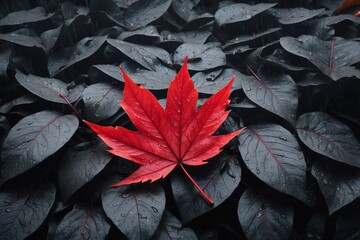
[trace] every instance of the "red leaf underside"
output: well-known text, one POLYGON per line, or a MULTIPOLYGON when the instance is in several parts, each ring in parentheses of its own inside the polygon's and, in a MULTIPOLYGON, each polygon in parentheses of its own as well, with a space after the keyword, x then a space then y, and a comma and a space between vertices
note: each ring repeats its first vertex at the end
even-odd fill
POLYGON ((187 59, 185 59, 183 66, 170 84, 167 94, 166 109, 161 106, 155 96, 148 90, 134 83, 128 75, 121 69, 125 82, 123 95, 125 100, 119 102, 138 131, 131 131, 122 127, 101 126, 90 122, 84 121, 111 149, 111 153, 139 164, 139 168, 123 180, 112 186, 117 186, 139 182, 151 181, 152 182, 165 177, 178 165, 199 191, 206 201, 212 204, 214 203, 189 175, 183 165, 190 165, 194 166, 206 164, 207 160, 218 154, 224 146, 243 129, 225 135, 213 136, 214 133, 225 120, 230 112, 224 110, 229 102, 230 91, 234 78, 222 89, 211 97, 197 110, 198 92, 189 74, 187 66, 187 59))

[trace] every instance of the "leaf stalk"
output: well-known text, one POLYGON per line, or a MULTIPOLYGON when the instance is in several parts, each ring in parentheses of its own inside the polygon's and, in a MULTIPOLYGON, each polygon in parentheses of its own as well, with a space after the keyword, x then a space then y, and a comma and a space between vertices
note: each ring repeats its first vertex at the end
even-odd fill
POLYGON ((182 164, 181 163, 179 164, 182 170, 189 179, 194 185, 195 186, 202 196, 210 205, 214 205, 214 201, 207 195, 195 181, 186 170, 182 164))

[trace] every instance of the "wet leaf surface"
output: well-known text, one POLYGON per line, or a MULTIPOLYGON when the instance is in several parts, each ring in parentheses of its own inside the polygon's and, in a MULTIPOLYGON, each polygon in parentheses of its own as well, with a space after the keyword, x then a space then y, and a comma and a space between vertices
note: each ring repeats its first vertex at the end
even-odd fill
POLYGON ((10 131, 2 146, 1 155, 1 182, 6 181, 28 170, 37 165, 62 147, 68 142, 77 129, 79 123, 77 118, 72 115, 63 115, 54 111, 42 111, 28 116, 19 121, 10 131))
POLYGON ((270 124, 259 124, 249 126, 241 133, 238 139, 240 143, 239 150, 244 161, 249 170, 259 179, 278 191, 288 194, 307 204, 307 197, 305 192, 306 178, 306 165, 303 153, 295 137, 287 130, 280 125, 270 124))
POLYGON ((119 86, 106 83, 97 83, 89 86, 85 88, 82 95, 84 103, 86 115, 87 119, 94 122, 98 122, 114 115, 120 108, 118 101, 119 100, 123 99, 122 93, 120 90, 119 86))
POLYGON ((350 128, 346 125, 338 120, 323 112, 310 112, 299 117, 297 121, 296 128, 299 137, 304 144, 312 150, 318 153, 326 156, 334 160, 360 168, 360 160, 359 156, 360 152, 360 145, 350 128))
POLYGON ((316 161, 313 165, 312 171, 312 175, 317 179, 318 183, 327 203, 330 215, 337 211, 346 205, 350 203, 360 196, 360 170, 343 165, 339 164, 329 161, 316 161))
POLYGON ((181 222, 185 224, 207 212, 211 211, 225 201, 233 192, 240 182, 241 174, 241 170, 238 161, 235 157, 224 153, 219 155, 213 159, 206 165, 200 168, 187 169, 191 175, 203 190, 214 200, 215 204, 212 206, 205 202, 198 193, 196 188, 188 181, 184 181, 183 173, 174 175, 171 179, 171 185, 176 204, 180 212, 181 222))
POLYGON ((290 24, 294 24, 302 22, 308 20, 317 16, 324 12, 326 10, 323 8, 314 10, 310 10, 305 8, 293 8, 285 9, 277 8, 273 8, 268 10, 270 14, 278 18, 278 21, 282 24, 286 25, 290 24))
POLYGON ((82 187, 92 180, 96 175, 100 173, 108 163, 111 160, 112 156, 105 151, 109 148, 102 143, 89 143, 85 149, 81 148, 82 143, 75 146, 65 153, 60 162, 58 175, 59 185, 60 192, 62 197, 65 201, 69 199, 72 195, 82 187))
POLYGON ((238 206, 238 215, 241 226, 245 234, 248 239, 289 239, 292 230, 294 214, 293 208, 289 200, 285 198, 281 200, 275 198, 269 194, 262 194, 259 190, 247 189, 241 197, 238 206))
POLYGON ((287 51, 298 56, 308 59, 313 64, 321 71, 335 81, 345 77, 350 77, 354 76, 360 79, 360 71, 353 66, 352 65, 360 61, 360 55, 356 53, 360 50, 360 43, 355 41, 347 40, 340 37, 335 37, 330 41, 323 41, 315 37, 306 35, 303 35, 298 38, 288 37, 284 37, 280 39, 281 46, 287 51))
POLYGON ((31 92, 39 97, 52 102, 67 104, 64 98, 65 96, 71 103, 78 100, 81 94, 81 89, 74 89, 69 88, 69 85, 58 79, 52 78, 45 78, 29 74, 30 75, 26 75, 18 71, 15 76, 15 77, 19 84, 31 92))
POLYGON ((261 3, 253 5, 251 5, 243 3, 238 3, 236 4, 232 4, 225 6, 221 8, 215 13, 215 17, 216 23, 220 26, 231 23, 234 23, 248 20, 255 16, 256 15, 261 13, 275 6, 276 4, 265 3, 261 3))
POLYGON ((32 23, 41 21, 46 20, 50 18, 55 14, 53 13, 47 13, 46 10, 42 7, 38 7, 28 10, 18 11, 12 12, 0 20, 0 26, 8 26, 24 24, 28 23, 32 23))
POLYGON ((32 187, 14 188, 3 188, 0 194, 0 234, 2 239, 15 239, 17 240, 24 239, 36 231, 49 215, 50 210, 53 205, 55 200, 56 188, 54 184, 48 183, 37 185, 32 187))
POLYGON ((102 195, 102 202, 103 208, 106 214, 119 230, 129 239, 149 239, 155 232, 161 220, 161 218, 165 208, 165 195, 164 191, 160 185, 155 183, 150 185, 140 187, 123 186, 116 188, 110 188, 104 191, 102 195))
POLYGON ((295 124, 296 115, 298 102, 298 95, 296 83, 294 81, 289 75, 285 74, 279 74, 273 75, 268 73, 261 70, 256 72, 249 67, 248 68, 253 76, 249 77, 242 77, 241 82, 242 86, 247 97, 253 102, 265 109, 287 120, 290 124, 295 124))
POLYGON ((188 69, 198 71, 207 70, 226 65, 226 59, 225 55, 221 49, 217 47, 213 44, 200 44, 184 43, 178 47, 175 51, 174 56, 174 63, 178 64, 182 64, 185 57, 188 56, 189 60, 188 69))
POLYGON ((80 203, 76 204, 72 210, 66 214, 58 226, 54 235, 54 239, 64 240, 87 239, 104 239, 108 233, 110 226, 102 211, 98 208, 85 204, 80 203))
POLYGON ((194 231, 189 228, 183 227, 182 226, 181 222, 173 215, 169 212, 169 211, 165 210, 161 221, 155 233, 152 237, 151 239, 156 240, 163 240, 182 239, 197 240, 196 233, 195 235, 194 231))

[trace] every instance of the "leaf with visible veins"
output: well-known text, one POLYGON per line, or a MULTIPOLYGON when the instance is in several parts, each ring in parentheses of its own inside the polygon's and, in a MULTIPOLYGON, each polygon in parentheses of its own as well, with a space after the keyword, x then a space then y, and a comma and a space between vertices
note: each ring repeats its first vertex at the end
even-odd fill
POLYGON ((122 70, 125 82, 125 86, 123 94, 124 100, 119 102, 121 106, 126 112, 138 131, 133 131, 120 127, 102 126, 85 121, 98 136, 111 148, 110 153, 127 159, 141 165, 138 169, 125 179, 113 185, 114 187, 138 182, 153 181, 166 177, 178 164, 186 175, 196 187, 208 203, 214 203, 189 175, 183 165, 189 165, 194 166, 206 164, 206 160, 220 153, 220 149, 243 129, 223 135, 213 136, 215 132, 228 116, 229 111, 225 111, 234 78, 222 89, 211 97, 197 110, 198 91, 194 86, 194 82, 190 77, 187 66, 187 57, 181 69, 170 84, 167 95, 166 108, 164 109, 152 93, 143 87, 139 86, 130 79, 126 73, 122 70))

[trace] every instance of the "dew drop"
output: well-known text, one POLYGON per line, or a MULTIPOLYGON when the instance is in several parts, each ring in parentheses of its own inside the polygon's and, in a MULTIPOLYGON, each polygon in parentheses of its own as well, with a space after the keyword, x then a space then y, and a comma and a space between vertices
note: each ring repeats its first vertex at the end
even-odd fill
POLYGON ((158 212, 158 209, 155 207, 153 206, 151 207, 155 214, 156 213, 158 212))
POLYGON ((230 177, 235 178, 236 178, 236 176, 232 170, 230 169, 228 169, 227 172, 230 177))
POLYGON ((8 207, 5 211, 8 213, 12 212, 11 211, 10 207, 9 209, 8 207))
POLYGON ((278 138, 284 141, 287 141, 287 138, 283 136, 281 136, 278 138))

